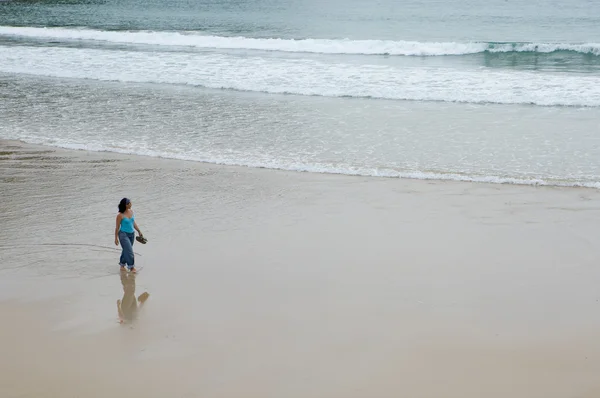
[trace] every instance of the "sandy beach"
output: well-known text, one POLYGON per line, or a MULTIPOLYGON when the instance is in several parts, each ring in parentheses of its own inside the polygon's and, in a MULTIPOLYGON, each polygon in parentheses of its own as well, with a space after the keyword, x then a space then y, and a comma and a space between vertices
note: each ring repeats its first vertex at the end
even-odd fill
POLYGON ((600 398, 600 247, 595 243, 600 219, 600 193, 597 189, 544 187, 345 176, 257 169, 105 153, 65 150, 0 140, 0 397, 59 397, 382 398, 600 398), (149 244, 134 244, 139 274, 122 276, 117 265, 120 251, 112 244, 117 202, 124 196, 131 198, 136 218, 149 244), (151 295, 131 322, 119 324, 116 302, 145 293, 151 295))

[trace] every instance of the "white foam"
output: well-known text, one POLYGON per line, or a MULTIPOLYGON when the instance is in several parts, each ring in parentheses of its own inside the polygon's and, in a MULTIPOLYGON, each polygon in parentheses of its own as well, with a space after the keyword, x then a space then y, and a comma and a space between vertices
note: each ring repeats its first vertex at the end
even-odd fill
POLYGON ((0 46, 0 72, 45 76, 127 82, 179 84, 257 92, 339 97, 343 96, 406 100, 514 104, 532 104, 548 106, 569 106, 592 107, 600 106, 600 79, 594 75, 544 73, 540 72, 476 68, 460 70, 440 67, 400 67, 363 64, 327 63, 309 59, 281 59, 223 54, 143 52, 47 47, 0 46))
POLYGON ((306 39, 296 40, 290 39, 268 38, 226 37, 221 36, 203 35, 196 32, 152 31, 110 31, 87 29, 21 27, 0 26, 0 35, 25 37, 56 40, 81 40, 125 44, 138 44, 164 46, 183 46, 199 48, 224 49, 235 49, 335 54, 394 55, 417 56, 464 55, 487 51, 494 52, 535 52, 546 53, 561 50, 600 55, 600 43, 583 43, 579 44, 557 43, 520 43, 454 42, 431 42, 380 40, 360 40, 306 39))
POLYGON ((33 144, 47 145, 67 149, 82 150, 100 152, 109 152, 125 154, 191 161, 232 166, 239 166, 301 172, 307 172, 327 174, 339 174, 353 176, 415 179, 422 180, 433 180, 456 181, 499 184, 506 184, 540 186, 580 187, 600 189, 600 182, 562 179, 534 178, 523 178, 506 176, 486 175, 480 175, 412 170, 408 171, 389 168, 371 168, 319 163, 292 162, 281 159, 233 159, 222 155, 208 156, 192 153, 182 153, 166 152, 154 149, 142 149, 138 146, 134 147, 118 147, 97 143, 74 143, 53 138, 36 137, 23 139, 21 141, 33 144))
POLYGON ((508 52, 525 52, 548 53, 559 51, 570 51, 585 54, 600 56, 600 43, 582 43, 578 44, 562 43, 517 43, 513 44, 509 43, 500 43, 498 44, 489 44, 486 50, 487 51, 495 53, 508 52))

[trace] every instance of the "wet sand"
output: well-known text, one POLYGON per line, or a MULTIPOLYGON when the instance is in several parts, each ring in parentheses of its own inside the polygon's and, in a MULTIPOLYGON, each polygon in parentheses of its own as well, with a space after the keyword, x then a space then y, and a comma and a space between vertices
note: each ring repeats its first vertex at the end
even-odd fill
POLYGON ((296 397, 551 398, 591 398, 600 396, 600 274, 597 232, 600 219, 600 192, 592 189, 538 187, 337 176, 232 167, 113 154, 62 150, 0 140, 0 383, 0 397, 296 397), (131 197, 139 225, 150 242, 134 245, 139 275, 120 275, 113 235, 116 206, 121 196, 131 197), (151 295, 130 322, 118 323, 117 300, 133 300, 145 291, 151 295))

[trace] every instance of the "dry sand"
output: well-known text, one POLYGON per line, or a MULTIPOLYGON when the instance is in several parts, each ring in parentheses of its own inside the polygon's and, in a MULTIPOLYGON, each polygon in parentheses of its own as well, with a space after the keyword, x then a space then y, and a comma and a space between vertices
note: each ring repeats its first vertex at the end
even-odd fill
POLYGON ((600 248, 595 244, 600 223, 599 190, 368 178, 261 170, 113 154, 60 150, 0 140, 0 397, 170 397, 351 398, 355 397, 490 398, 600 398, 600 248), (134 247, 141 272, 134 278, 122 279, 117 265, 119 252, 112 243, 116 206, 121 196, 131 197, 137 220, 149 242, 134 247), (118 324, 116 300, 121 299, 147 291, 150 297, 133 322, 118 324))

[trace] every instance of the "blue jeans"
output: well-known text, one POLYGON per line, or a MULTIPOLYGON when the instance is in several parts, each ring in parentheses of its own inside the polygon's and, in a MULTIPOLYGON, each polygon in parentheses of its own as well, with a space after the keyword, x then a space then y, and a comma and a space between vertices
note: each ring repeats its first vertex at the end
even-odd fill
POLYGON ((135 239, 135 233, 128 233, 123 231, 119 231, 119 240, 122 248, 122 252, 120 258, 120 264, 126 264, 130 268, 134 268, 134 257, 133 246, 135 239))

